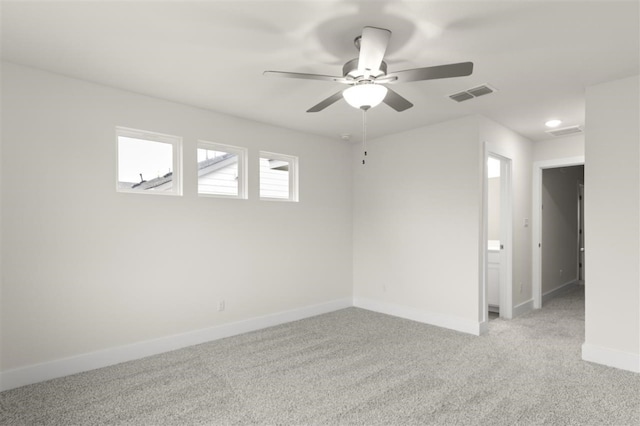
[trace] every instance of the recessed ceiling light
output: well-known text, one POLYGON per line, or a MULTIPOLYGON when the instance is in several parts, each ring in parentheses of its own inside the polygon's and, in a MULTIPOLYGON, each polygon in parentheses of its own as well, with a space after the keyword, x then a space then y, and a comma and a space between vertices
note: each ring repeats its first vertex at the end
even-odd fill
POLYGON ((550 128, 555 128, 562 124, 562 121, 557 119, 553 119, 546 122, 545 125, 550 128))

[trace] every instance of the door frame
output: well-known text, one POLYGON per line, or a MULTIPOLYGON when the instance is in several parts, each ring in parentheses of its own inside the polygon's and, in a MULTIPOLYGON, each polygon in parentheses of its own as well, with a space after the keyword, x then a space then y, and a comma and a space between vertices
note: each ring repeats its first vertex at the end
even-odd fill
POLYGON ((585 156, 570 157, 554 159, 534 162, 533 167, 532 192, 532 292, 534 309, 538 309, 542 308, 541 262, 542 214, 542 174, 544 169, 549 169, 562 167, 579 166, 585 164, 585 156))
POLYGON ((483 236, 480 249, 482 262, 482 272, 480 306, 481 322, 486 324, 488 320, 488 204, 488 175, 487 164, 489 157, 499 159, 501 167, 501 191, 500 224, 501 244, 504 248, 500 252, 501 265, 500 270, 500 318, 511 319, 513 315, 513 284, 512 264, 513 252, 513 211, 512 182, 512 159, 493 151, 485 143, 483 168, 483 209, 482 222, 483 236))
POLYGON ((583 258, 584 256, 584 186, 584 182, 582 183, 578 183, 578 244, 577 275, 579 284, 584 285, 585 262, 583 258))

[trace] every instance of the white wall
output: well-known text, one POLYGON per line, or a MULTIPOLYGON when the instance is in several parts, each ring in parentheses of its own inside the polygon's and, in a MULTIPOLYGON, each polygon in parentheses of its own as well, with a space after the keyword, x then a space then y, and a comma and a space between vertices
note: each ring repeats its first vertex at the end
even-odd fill
MULTIPOLYGON (((3 149, 3 144, 4 136, 2 131, 4 118, 0 107, 0 367, 2 363, 3 356, 1 348, 3 332, 3 323, 4 319, 2 302, 3 298, 3 286, 4 268, 3 270, 4 259, 2 255, 3 239, 3 205, 4 205, 2 196, 3 186, 2 181, 3 149)), ((0 84, 0 100, 2 97, 2 87, 0 84)), ((2 70, 0 67, 0 74, 2 70)))
POLYGON ((585 195, 585 252, 587 269, 586 274, 586 337, 583 349, 583 358, 640 372, 640 109, 639 105, 640 93, 639 76, 588 87, 586 94, 585 195))
MULTIPOLYGON (((580 156, 581 136, 532 143, 482 116, 464 118, 371 141, 366 166, 360 165, 360 150, 335 141, 276 128, 10 64, 3 64, 1 201, 2 275, 0 372, 83 354, 339 300, 348 300, 353 290, 355 304, 475 334, 481 317, 478 288, 482 242, 482 141, 490 150, 513 160, 514 229, 513 305, 525 303, 531 298, 531 234, 522 224, 531 212, 531 163, 542 159, 580 156), (115 130, 116 125, 184 136, 184 197, 115 193, 115 130), (249 201, 196 197, 196 139, 249 147, 249 201), (259 149, 300 156, 300 203, 259 202, 257 174, 259 149), (226 300, 227 311, 216 311, 220 299, 226 300)), ((638 77, 595 86, 587 91, 587 136, 586 199, 588 285, 585 358, 640 371, 640 198, 638 114, 638 77)))
POLYGON ((543 170, 542 179, 542 214, 541 285, 543 295, 578 280, 578 184, 584 182, 584 167, 580 166, 547 169, 543 170))
POLYGON ((351 147, 340 142, 247 121, 10 64, 2 64, 2 257, 1 370, 5 371, 148 340, 213 327, 293 309, 344 300, 350 303, 352 274, 351 147), (184 197, 115 193, 115 125, 183 136, 184 197), (200 139, 249 148, 249 201, 197 196, 196 141, 200 139), (258 201, 258 150, 300 156, 300 203, 258 201), (226 311, 217 313, 218 301, 226 300, 226 311))
POLYGON ((555 160, 557 159, 566 158, 583 157, 585 150, 584 146, 585 142, 585 138, 584 134, 577 134, 561 137, 555 137, 539 141, 533 142, 533 161, 555 160))
POLYGON ((523 137, 501 125, 481 116, 480 121, 480 138, 485 144, 488 151, 510 159, 512 163, 512 192, 513 214, 513 228, 512 289, 512 304, 514 308, 514 316, 527 309, 532 299, 531 266, 531 227, 523 225, 526 217, 530 224, 531 214, 532 186, 531 178, 533 151, 533 144, 530 140, 523 137))
POLYGON ((366 166, 360 164, 360 146, 354 147, 354 303, 359 306, 472 333, 478 333, 478 292, 479 250, 482 178, 482 153, 478 137, 478 118, 468 117, 369 141, 366 166))
MULTIPOLYGON (((484 117, 472 116, 373 140, 369 144, 366 165, 357 165, 354 174, 354 305, 471 333, 479 333, 486 308, 481 305, 482 260, 486 251, 483 235, 483 220, 484 141, 492 152, 513 160, 514 228, 513 286, 522 284, 523 292, 513 290, 513 304, 531 300, 531 237, 529 228, 522 228, 522 218, 528 217, 531 210, 531 175, 532 145, 530 141, 484 117)), ((355 147, 355 159, 361 147, 355 147)))

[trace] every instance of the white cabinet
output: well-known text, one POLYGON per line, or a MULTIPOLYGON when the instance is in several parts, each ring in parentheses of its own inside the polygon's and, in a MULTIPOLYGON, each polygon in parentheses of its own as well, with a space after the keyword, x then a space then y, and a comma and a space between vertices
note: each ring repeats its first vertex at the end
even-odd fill
POLYGON ((488 250, 488 280, 487 284, 488 288, 488 302, 490 309, 499 307, 500 301, 500 258, 499 241, 496 246, 495 241, 491 241, 488 250))

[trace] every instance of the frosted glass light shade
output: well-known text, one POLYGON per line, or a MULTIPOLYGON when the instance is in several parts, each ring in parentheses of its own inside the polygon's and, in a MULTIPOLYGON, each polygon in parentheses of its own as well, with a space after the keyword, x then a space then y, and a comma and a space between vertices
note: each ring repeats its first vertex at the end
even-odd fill
POLYGON ((360 84, 349 87, 343 91, 343 96, 347 103, 355 108, 366 108, 364 109, 375 107, 383 101, 387 93, 387 88, 378 84, 373 84, 360 84))

